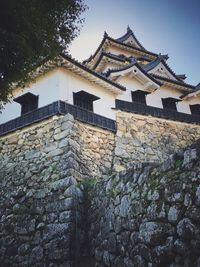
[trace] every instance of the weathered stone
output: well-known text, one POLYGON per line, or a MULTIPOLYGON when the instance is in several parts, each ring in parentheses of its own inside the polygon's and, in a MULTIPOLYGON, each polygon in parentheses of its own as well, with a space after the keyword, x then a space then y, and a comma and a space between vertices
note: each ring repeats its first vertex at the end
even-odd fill
POLYGON ((151 166, 146 166, 143 171, 141 175, 140 175, 138 180, 138 184, 141 185, 146 181, 149 176, 149 173, 151 169, 151 166))
POLYGON ((74 213, 75 212, 69 211, 65 211, 61 213, 60 212, 59 218, 59 222, 64 223, 72 221, 76 219, 76 217, 74 213))
POLYGON ((50 189, 56 191, 61 189, 63 190, 67 188, 77 182, 75 180, 73 177, 67 177, 62 179, 61 179, 54 182, 50 185, 50 189))
MULTIPOLYGON (((165 120, 120 112, 117 116, 118 124, 117 134, 79 122, 67 116, 57 116, 42 123, 15 133, 18 141, 13 143, 7 137, 3 137, 1 141, 0 171, 1 183, 1 243, 0 256, 4 266, 42 266, 47 263, 49 267, 73 266, 75 253, 78 258, 82 252, 87 257, 87 249, 96 255, 96 266, 108 266, 115 267, 130 266, 154 267, 175 264, 172 266, 195 266, 199 256, 199 223, 200 219, 199 204, 199 174, 198 157, 192 152, 186 155, 184 160, 188 163, 183 167, 182 152, 160 167, 148 163, 142 164, 143 161, 165 161, 173 151, 177 151, 199 138, 199 126, 182 123, 169 122, 165 120), (115 170, 124 170, 122 174, 113 174, 109 180, 112 164, 115 170), (98 184, 87 180, 79 181, 84 178, 100 178, 98 184), (190 224, 179 224, 184 219, 183 215, 190 219, 190 224), (166 196, 165 189, 169 192, 166 196)), ((90 262, 87 266, 93 266, 90 262)))
POLYGON ((71 121, 64 121, 61 126, 61 131, 66 131, 64 130, 72 129, 74 125, 75 124, 71 121))
POLYGON ((198 222, 200 221, 200 207, 192 206, 191 206, 187 209, 186 214, 186 216, 191 219, 198 222))
POLYGON ((177 228, 177 232, 180 237, 184 239, 193 239, 195 236, 195 229, 196 231, 195 227, 188 218, 185 218, 183 219, 178 223, 177 228))
POLYGON ((164 162, 161 166, 161 171, 164 172, 171 170, 175 167, 175 160, 173 155, 170 155, 168 159, 165 161, 164 162))
POLYGON ((144 267, 145 265, 145 261, 140 255, 136 255, 133 259, 134 265, 134 267, 144 267))
POLYGON ((18 189, 13 191, 11 194, 12 197, 15 198, 20 198, 24 196, 25 194, 26 196, 26 188, 18 188, 18 189))
POLYGON ((75 203, 73 198, 69 198, 65 199, 62 199, 62 200, 51 203, 48 203, 45 208, 46 208, 47 213, 48 212, 53 212, 57 211, 59 212, 67 210, 75 209, 75 207, 74 203, 75 203))
POLYGON ((176 253, 177 253, 185 257, 186 257, 189 251, 189 248, 187 243, 179 239, 177 239, 174 243, 174 245, 176 253))
POLYGON ((191 205, 192 203, 191 195, 188 193, 186 193, 185 196, 184 201, 184 205, 187 207, 191 205))
POLYGON ((148 194, 148 200, 154 200, 154 201, 159 199, 159 195, 158 191, 152 191, 154 192, 149 191, 148 194))
POLYGON ((72 229, 72 224, 70 223, 55 223, 53 224, 48 224, 45 229, 44 234, 44 240, 47 239, 51 239, 56 236, 58 237, 70 232, 72 229))
POLYGON ((197 188, 196 193, 196 204, 200 206, 200 184, 197 188))
POLYGON ((47 157, 55 157, 63 154, 63 150, 61 148, 57 148, 57 149, 50 151, 47 155, 47 157))
POLYGON ((103 252, 97 248, 95 250, 95 258, 97 261, 101 261, 102 260, 103 252))
POLYGON ((34 158, 39 158, 41 154, 40 152, 35 150, 30 150, 32 151, 28 151, 25 155, 25 159, 27 160, 36 159, 34 158))
POLYGON ((139 239, 146 244, 154 245, 158 245, 164 243, 168 235, 172 235, 174 231, 172 226, 169 224, 165 223, 147 222, 146 223, 142 223, 140 226, 139 233, 139 239))
POLYGON ((32 232, 34 232, 35 228, 35 225, 36 221, 37 220, 33 219, 30 221, 23 221, 19 223, 17 223, 19 224, 15 227, 14 232, 20 235, 24 235, 28 234, 32 232))
POLYGON ((18 251, 19 255, 26 255, 30 247, 30 244, 26 243, 24 245, 23 243, 20 247, 19 245, 18 251))
POLYGON ((47 194, 49 191, 46 187, 45 189, 41 189, 34 192, 34 198, 39 199, 44 198, 47 194))
POLYGON ((193 161, 197 159, 197 153, 196 149, 189 149, 184 152, 184 157, 183 166, 185 167, 189 167, 189 164, 193 162, 193 161))
POLYGON ((62 118, 62 122, 66 122, 69 121, 73 122, 74 120, 73 114, 72 116, 69 112, 68 114, 67 114, 62 118))
MULTIPOLYGON (((152 254, 153 262, 157 263, 156 264, 156 266, 162 266, 162 264, 165 264, 166 266, 170 264, 174 257, 174 254, 172 249, 173 247, 171 242, 169 241, 168 240, 166 245, 162 245, 158 246, 153 249, 152 254)), ((171 239, 170 237, 169 239, 171 239)))
POLYGON ((54 134, 54 139, 57 141, 62 139, 65 138, 71 134, 71 130, 69 129, 66 130, 56 134, 55 136, 54 134))
POLYGON ((9 138, 9 143, 12 144, 17 144, 18 142, 18 136, 16 135, 14 135, 9 138))
POLYGON ((110 256, 108 252, 106 250, 103 254, 103 262, 105 265, 106 266, 110 266, 110 256))
POLYGON ((128 215, 130 207, 130 200, 127 195, 123 197, 122 196, 121 202, 119 206, 119 216, 124 217, 126 217, 128 215))
POLYGON ((175 206, 171 206, 168 213, 168 221, 172 223, 175 223, 180 219, 181 215, 181 211, 175 206))
POLYGON ((43 256, 43 248, 40 246, 38 246, 34 248, 31 253, 31 258, 32 262, 37 262, 41 260, 42 260, 43 256))
POLYGON ((61 148, 67 147, 69 142, 68 143, 68 139, 63 139, 58 143, 58 147, 61 148))
POLYGON ((44 150, 45 153, 48 153, 57 149, 57 145, 58 146, 56 142, 52 143, 48 144, 49 145, 45 147, 44 150))
POLYGON ((42 222, 38 224, 36 228, 36 229, 41 230, 39 229, 44 229, 45 228, 45 224, 42 222))

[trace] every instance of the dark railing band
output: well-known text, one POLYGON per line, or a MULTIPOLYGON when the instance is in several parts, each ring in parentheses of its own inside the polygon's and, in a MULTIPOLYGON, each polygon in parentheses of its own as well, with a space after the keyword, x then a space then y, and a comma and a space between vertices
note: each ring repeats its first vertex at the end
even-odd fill
POLYGON ((150 115, 154 117, 162 118, 170 120, 183 122, 190 123, 200 124, 200 115, 192 115, 175 111, 176 110, 163 109, 145 105, 145 104, 134 102, 129 102, 120 100, 116 100, 116 108, 121 110, 124 111, 131 112, 144 115, 150 115))
POLYGON ((74 116, 74 118, 83 122, 109 130, 115 132, 116 130, 116 125, 114 120, 110 119, 94 113, 81 108, 77 106, 72 105, 62 101, 57 101, 50 104, 48 105, 32 111, 17 118, 9 121, 0 125, 0 135, 4 135, 29 125, 33 123, 38 122, 55 115, 60 114, 65 114, 69 113, 74 116))

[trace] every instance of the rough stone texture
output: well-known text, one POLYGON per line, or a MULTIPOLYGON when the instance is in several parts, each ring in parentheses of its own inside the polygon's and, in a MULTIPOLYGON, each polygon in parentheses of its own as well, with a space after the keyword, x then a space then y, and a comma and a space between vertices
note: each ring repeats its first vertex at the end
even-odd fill
POLYGON ((0 199, 1 237, 0 258, 1 266, 72 266, 72 263, 77 262, 77 258, 86 250, 83 241, 85 234, 85 208, 83 204, 85 197, 82 182, 86 177, 100 177, 103 173, 107 173, 111 168, 114 139, 114 134, 110 132, 97 129, 74 120, 71 115, 57 117, 34 126, 14 133, 1 138, 0 143, 0 199))
POLYGON ((193 267, 199 267, 200 259, 200 209, 199 205, 200 167, 200 141, 181 153, 176 154, 161 165, 157 165, 150 163, 136 164, 128 170, 120 172, 114 173, 110 176, 105 176, 98 182, 88 189, 90 193, 89 204, 90 240, 93 254, 96 261, 96 266, 143 267, 180 267, 184 266, 193 267))
POLYGON ((81 123, 76 121, 76 135, 75 139, 79 144, 81 148, 80 155, 81 160, 82 174, 90 178, 100 178, 102 174, 111 172, 113 158, 115 139, 114 133, 99 128, 95 128, 86 124, 81 123))
POLYGON ((121 112, 118 116, 117 134, 76 121, 71 115, 55 117, 8 135, 0 139, 0 236, 1 240, 0 251, 0 266, 26 266, 77 267, 95 266, 90 257, 90 252, 95 258, 97 266, 111 266, 115 267, 134 266, 171 266, 199 266, 200 262, 199 254, 200 248, 200 193, 199 170, 199 150, 195 145, 176 155, 171 154, 192 143, 198 136, 200 126, 169 122, 121 112), (158 169, 155 164, 141 163, 145 161, 157 162, 167 159, 158 169))
MULTIPOLYGON (((114 169, 117 171, 122 171, 136 162, 162 162, 168 159, 170 155, 183 149, 194 142, 195 140, 199 139, 200 133, 200 127, 196 125, 159 119, 147 116, 137 115, 132 113, 118 112, 117 117, 117 127, 116 140, 114 164, 114 169)), ((189 157, 195 157, 195 152, 191 151, 189 157)), ((184 161, 187 165, 187 156, 184 161)))

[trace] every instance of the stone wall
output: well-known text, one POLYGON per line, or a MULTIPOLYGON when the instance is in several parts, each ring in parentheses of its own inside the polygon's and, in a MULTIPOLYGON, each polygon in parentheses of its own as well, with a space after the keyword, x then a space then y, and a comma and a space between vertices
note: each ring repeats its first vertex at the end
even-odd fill
POLYGON ((92 248, 92 252, 95 257, 97 267, 111 266, 117 267, 199 267, 200 265, 200 158, 200 143, 192 148, 188 148, 184 153, 180 153, 175 155, 159 166, 147 163, 143 164, 137 164, 128 171, 119 172, 110 176, 106 176, 101 180, 90 187, 89 219, 90 223, 90 239, 92 248))
MULTIPOLYGON (((185 154, 183 162, 183 155, 171 159, 168 164, 173 170, 165 169, 155 169, 152 165, 140 163, 144 161, 158 162, 168 158, 174 151, 178 151, 198 138, 200 127, 190 124, 178 123, 121 112, 117 116, 117 134, 75 120, 71 115, 57 116, 5 136, 0 139, 0 209, 1 227, 0 266, 35 266, 68 267, 94 266, 89 255, 95 255, 98 266, 131 266, 132 262, 138 266, 147 266, 159 266, 163 261, 157 253, 164 250, 164 259, 171 258, 181 266, 181 246, 184 252, 190 246, 195 257, 191 256, 192 264, 196 264, 196 252, 200 242, 198 229, 199 225, 199 206, 198 202, 199 194, 199 184, 197 159, 200 153, 196 150, 185 154), (184 237, 179 234, 181 227, 186 225, 191 231, 191 237, 184 237), (169 188, 169 198, 165 195, 164 188, 169 188), (141 231, 150 233, 150 237, 144 237, 141 231), (157 235, 160 243, 151 243, 151 238, 157 240, 157 235), (128 172, 117 172, 129 168, 128 172), (87 240, 90 232, 91 242, 87 240), (169 243, 172 250, 167 250, 169 243), (148 259, 143 254, 150 255, 148 259), (194 162, 190 163, 191 157, 194 162)), ((183 259, 185 265, 189 256, 183 259)))
POLYGON ((100 178, 104 174, 111 172, 112 166, 114 149, 115 139, 115 134, 109 131, 105 130, 82 123, 76 121, 76 134, 75 139, 79 144, 81 148, 80 153, 81 162, 80 162, 83 173, 86 177, 91 178, 95 178, 93 177, 100 178))
POLYGON ((161 162, 167 159, 169 155, 181 150, 182 149, 191 144, 196 140, 200 138, 200 126, 198 125, 184 123, 178 122, 155 118, 156 117, 137 115, 137 114, 122 112, 117 112, 117 127, 115 151, 114 168, 116 171, 120 171, 129 167, 132 163, 139 162, 161 162))
POLYGON ((71 139, 71 132, 73 128, 73 118, 67 116, 63 118, 58 118, 28 130, 11 135, 6 138, 1 140, 0 191, 1 199, 0 203, 1 225, 1 240, 0 261, 3 266, 70 266, 79 252, 81 241, 81 235, 83 236, 82 222, 83 212, 83 189, 78 185, 77 180, 81 178, 78 166, 79 159, 76 157, 79 148, 75 142, 71 139))
POLYGON ((90 127, 74 120, 71 115, 66 115, 53 118, 44 122, 3 137, 0 141, 0 206, 1 228, 0 266, 71 266, 82 266, 83 260, 78 264, 79 257, 86 254, 84 241, 86 232, 85 217, 87 212, 84 205, 84 188, 81 181, 90 176, 94 177, 98 177, 110 170, 113 150, 114 134, 107 131, 100 130, 94 127, 90 127))

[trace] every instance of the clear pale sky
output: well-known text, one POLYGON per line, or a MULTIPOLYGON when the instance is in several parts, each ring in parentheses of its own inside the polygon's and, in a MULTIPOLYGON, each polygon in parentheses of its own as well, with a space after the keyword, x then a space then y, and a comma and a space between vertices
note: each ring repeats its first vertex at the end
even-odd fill
POLYGON ((76 38, 70 47, 70 52, 74 58, 80 61, 87 59, 90 55, 94 53, 102 39, 105 30, 111 37, 116 38, 121 37, 126 31, 127 25, 129 25, 142 45, 148 50, 152 52, 165 54, 169 54, 168 64, 173 69, 176 74, 186 74, 187 78, 185 81, 194 85, 200 82, 200 0, 98 0, 86 0, 85 2, 89 8, 83 15, 85 19, 79 37, 76 38))

